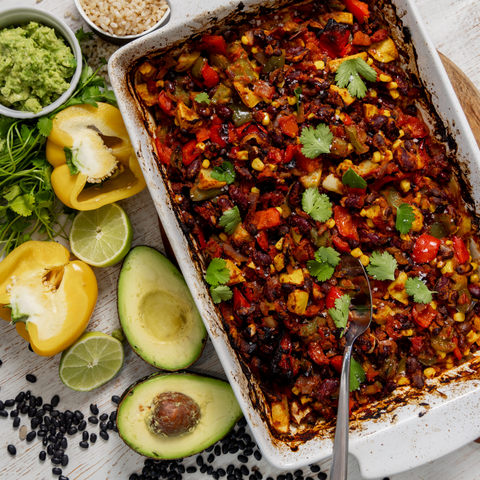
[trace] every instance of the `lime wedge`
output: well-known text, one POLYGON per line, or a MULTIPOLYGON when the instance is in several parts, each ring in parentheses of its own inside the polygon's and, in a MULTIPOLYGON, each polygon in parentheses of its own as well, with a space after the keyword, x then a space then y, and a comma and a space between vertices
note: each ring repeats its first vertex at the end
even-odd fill
POLYGON ((104 206, 96 210, 82 211, 77 214, 73 221, 70 233, 70 244, 73 254, 81 260, 90 265, 98 267, 104 267, 114 265, 123 259, 130 249, 133 235, 131 223, 125 211, 118 204, 112 203, 104 206))
POLYGON ((71 389, 78 391, 90 391, 97 388, 111 380, 118 373, 122 366, 124 361, 124 352, 122 344, 117 340, 109 335, 99 332, 86 332, 75 343, 62 353, 59 368, 59 376, 62 382, 71 389))

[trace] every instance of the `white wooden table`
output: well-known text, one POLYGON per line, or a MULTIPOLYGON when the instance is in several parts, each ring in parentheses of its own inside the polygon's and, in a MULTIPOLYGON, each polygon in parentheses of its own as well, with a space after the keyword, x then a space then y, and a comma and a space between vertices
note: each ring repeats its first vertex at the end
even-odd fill
MULTIPOLYGON (((101 412, 111 413, 115 406, 111 401, 112 394, 121 395, 125 388, 142 377, 157 370, 140 360, 127 346, 125 365, 117 378, 101 388, 89 393, 73 392, 62 384, 58 377, 58 364, 60 355, 50 358, 42 358, 29 351, 26 344, 16 333, 14 328, 2 322, 0 326, 0 354, 3 364, 0 368, 0 400, 12 399, 19 391, 30 389, 33 395, 42 396, 47 403, 55 393, 62 399, 58 408, 62 411, 79 409, 88 417, 90 403, 97 404, 101 412), (29 373, 36 374, 38 382, 29 385, 24 376, 29 373)), ((435 46, 460 67, 480 90, 480 11, 478 0, 416 0, 435 46)), ((78 444, 81 439, 78 434, 68 438, 69 465, 62 470, 70 479, 81 480, 127 479, 132 472, 140 472, 145 460, 124 445, 117 434, 111 434, 108 443, 100 438, 87 450, 82 450, 78 444)), ((38 438, 29 444, 19 439, 19 429, 13 429, 11 419, 0 418, 0 480, 39 479, 53 479, 51 461, 39 462, 38 455, 42 448, 38 438), (17 457, 10 457, 5 446, 11 443, 17 446, 17 457)), ((390 480, 480 480, 480 444, 470 443, 461 449, 431 463, 407 472, 391 476, 390 480)), ((134 229, 133 245, 147 245, 163 249, 156 212, 148 193, 144 192, 121 203, 129 215, 134 229)), ((99 286, 98 304, 87 329, 110 333, 119 326, 116 304, 116 288, 120 265, 95 271, 99 286)), ((57 13, 74 29, 80 28, 82 22, 63 15, 67 12, 80 19, 72 0, 44 0, 39 3, 34 0, 0 0, 0 8, 22 5, 36 6, 57 13)), ((212 347, 209 343, 202 357, 190 370, 224 376, 212 347)), ((264 475, 276 478, 281 472, 272 468, 263 460, 256 463, 264 475)), ((355 458, 350 458, 349 479, 356 480, 361 478, 355 458)), ((235 460, 236 455, 227 455, 216 461, 215 466, 227 465, 235 460)), ((322 471, 329 471, 330 461, 326 461, 321 464, 322 471)), ((98 434, 99 427, 88 425, 87 430, 98 434)), ((198 473, 187 478, 212 478, 198 473)), ((22 417, 22 425, 30 426, 30 419, 22 417)), ((194 464, 194 459, 186 459, 184 465, 194 464)))

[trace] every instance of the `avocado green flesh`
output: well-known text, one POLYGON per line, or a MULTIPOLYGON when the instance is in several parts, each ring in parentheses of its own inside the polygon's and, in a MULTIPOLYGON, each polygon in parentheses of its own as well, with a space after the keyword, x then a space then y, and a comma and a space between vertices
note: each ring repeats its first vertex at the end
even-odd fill
POLYGON ((132 249, 125 259, 119 279, 118 292, 119 316, 125 336, 135 352, 147 362, 159 368, 170 370, 175 370, 189 366, 201 355, 206 341, 206 330, 193 299, 181 274, 170 261, 153 248, 143 246, 132 249))
POLYGON ((134 387, 125 397, 118 408, 117 419, 117 424, 119 432, 124 441, 134 450, 143 455, 154 458, 171 459, 189 456, 204 450, 225 436, 243 414, 229 384, 221 380, 208 377, 186 374, 168 374, 152 377, 134 387), (164 392, 180 392, 190 397, 199 405, 201 412, 201 417, 193 431, 185 435, 176 437, 166 437, 152 433, 147 427, 144 416, 149 412, 153 398, 164 392))

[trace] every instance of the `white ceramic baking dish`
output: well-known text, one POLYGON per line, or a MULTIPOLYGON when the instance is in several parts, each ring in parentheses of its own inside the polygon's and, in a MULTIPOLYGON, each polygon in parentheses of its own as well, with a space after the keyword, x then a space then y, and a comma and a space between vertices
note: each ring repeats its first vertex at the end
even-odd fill
MULTIPOLYGON (((191 247, 177 220, 167 189, 156 163, 152 141, 152 121, 146 118, 133 93, 130 75, 132 68, 141 58, 184 40, 216 24, 234 11, 254 11, 259 4, 272 7, 283 2, 245 0, 241 3, 223 0, 176 0, 172 5, 171 21, 161 31, 155 32, 124 47, 110 58, 109 73, 128 131, 144 173, 147 184, 180 266, 207 328, 220 360, 233 388, 259 446, 269 462, 280 469, 293 469, 317 462, 331 455, 333 442, 331 427, 307 442, 285 443, 273 438, 262 414, 262 399, 259 390, 245 374, 223 331, 219 314, 212 302, 202 277, 201 263, 191 247)), ((456 380, 427 381, 428 386, 422 396, 399 395, 389 402, 376 406, 375 413, 368 418, 353 422, 350 440, 350 451, 358 460, 362 475, 367 478, 382 477, 410 469, 444 455, 480 436, 480 417, 478 410, 480 399, 480 358, 476 357, 470 364, 448 375, 456 380)), ((410 32, 417 59, 412 48, 405 48, 413 70, 417 62, 419 74, 431 96, 432 103, 441 121, 456 142, 459 173, 469 187, 474 205, 480 208, 480 156, 473 135, 440 60, 433 46, 413 0, 393 0, 397 15, 386 1, 379 0, 376 5, 385 10, 385 16, 399 40, 410 32)))

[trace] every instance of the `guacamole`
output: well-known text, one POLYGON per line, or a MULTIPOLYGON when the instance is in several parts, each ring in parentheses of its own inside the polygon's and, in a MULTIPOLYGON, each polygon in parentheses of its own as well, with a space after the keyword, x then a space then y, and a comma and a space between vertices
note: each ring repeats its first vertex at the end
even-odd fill
POLYGON ((77 63, 71 49, 62 38, 57 37, 55 30, 49 27, 30 21, 28 25, 20 27, 9 27, 0 31, 0 103, 9 108, 37 113, 60 97, 71 85, 67 82, 74 74, 77 63))

